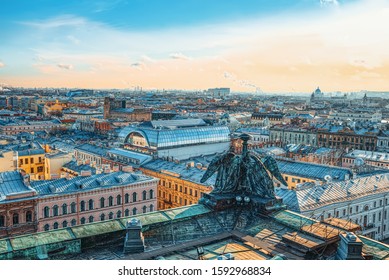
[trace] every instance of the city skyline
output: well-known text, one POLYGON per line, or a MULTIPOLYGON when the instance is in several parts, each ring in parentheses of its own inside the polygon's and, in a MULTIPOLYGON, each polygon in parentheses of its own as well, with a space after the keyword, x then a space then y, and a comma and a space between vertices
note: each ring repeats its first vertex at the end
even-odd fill
POLYGON ((318 84, 327 91, 353 91, 368 90, 387 91, 387 82, 389 75, 388 30, 384 27, 389 24, 389 0, 368 1, 364 0, 352 1, 320 0, 280 1, 271 4, 266 1, 230 1, 226 3, 219 1, 185 1, 185 5, 174 1, 161 2, 155 1, 119 1, 70 1, 50 6, 48 1, 20 1, 3 5, 0 20, 3 27, 0 33, 3 43, 0 53, 0 82, 14 86, 35 87, 129 88, 140 87, 150 89, 177 88, 186 89, 220 87, 230 87, 233 91, 296 92, 311 92, 318 84))

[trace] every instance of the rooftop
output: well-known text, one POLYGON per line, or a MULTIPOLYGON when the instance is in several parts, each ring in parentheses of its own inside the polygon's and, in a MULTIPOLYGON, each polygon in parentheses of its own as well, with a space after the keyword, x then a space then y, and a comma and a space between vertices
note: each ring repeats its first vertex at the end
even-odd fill
POLYGON ((20 172, 16 171, 7 171, 9 172, 4 172, 0 173, 0 203, 4 202, 6 200, 12 199, 13 196, 15 196, 15 200, 20 194, 31 194, 28 196, 35 195, 35 193, 33 189, 29 187, 24 184, 24 180, 20 172))
POLYGON ((30 186, 37 191, 40 196, 45 195, 54 195, 60 193, 64 193, 81 192, 88 191, 93 189, 97 189, 108 188, 118 186, 127 185, 139 182, 143 182, 155 180, 151 177, 140 174, 131 173, 123 172, 113 172, 115 173, 99 174, 88 176, 80 176, 70 179, 61 178, 61 179, 52 180, 32 181, 30 186))
POLYGON ((276 189, 276 193, 279 197, 283 198, 283 202, 292 210, 298 212, 313 211, 330 204, 348 201, 367 196, 375 195, 381 193, 385 193, 389 192, 389 174, 383 173, 384 174, 362 177, 355 179, 336 182, 332 182, 321 185, 316 185, 312 183, 306 183, 298 187, 294 190, 276 189))
POLYGON ((351 170, 344 168, 326 165, 302 162, 283 160, 277 160, 278 165, 280 172, 284 174, 288 174, 306 178, 315 179, 323 181, 325 180, 325 176, 330 175, 333 180, 344 180, 347 178, 351 178, 353 174, 351 170))

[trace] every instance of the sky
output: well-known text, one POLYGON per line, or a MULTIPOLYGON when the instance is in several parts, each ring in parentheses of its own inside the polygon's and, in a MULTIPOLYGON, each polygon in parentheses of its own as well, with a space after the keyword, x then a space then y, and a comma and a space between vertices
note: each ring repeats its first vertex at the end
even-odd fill
POLYGON ((175 0, 69 0, 65 1, 39 0, 16 0, 0 2, 0 85, 32 87, 105 88, 181 89, 200 90, 215 87, 229 87, 234 91, 257 92, 311 92, 319 85, 324 92, 337 91, 359 91, 364 90, 389 91, 389 0, 273 0, 175 0))

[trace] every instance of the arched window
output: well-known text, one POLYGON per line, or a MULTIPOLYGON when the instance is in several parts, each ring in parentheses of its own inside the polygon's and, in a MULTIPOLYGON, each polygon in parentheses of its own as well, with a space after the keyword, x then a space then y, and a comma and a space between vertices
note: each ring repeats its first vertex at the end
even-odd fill
POLYGON ((126 204, 129 203, 129 195, 127 192, 125 195, 125 202, 126 204))
POLYGON ((55 222, 53 225, 54 230, 55 229, 58 229, 59 224, 57 223, 59 222, 55 222))
POLYGON ((68 211, 67 207, 68 208, 66 203, 62 205, 62 214, 65 215, 67 214, 67 209, 68 211))
POLYGON ((75 226, 77 222, 75 221, 77 220, 73 219, 71 221, 71 226, 75 226))
POLYGON ((113 206, 113 198, 111 195, 109 198, 109 206, 113 206))
POLYGON ((142 193, 142 199, 145 200, 147 199, 147 193, 145 189, 142 193))
POLYGON ((368 211, 369 210, 369 206, 367 205, 365 206, 364 207, 364 211, 368 211))
POLYGON ((92 217, 91 215, 89 218, 89 223, 93 223, 94 219, 93 215, 92 217))
POLYGON ((103 221, 105 220, 105 214, 104 213, 100 215, 100 220, 103 221))
POLYGON ((136 202, 137 200, 137 194, 135 191, 132 195, 133 199, 133 202, 136 202))
POLYGON ((145 206, 143 206, 143 213, 146 213, 147 211, 147 207, 145 206))
POLYGON ((59 207, 56 205, 54 205, 53 208, 53 216, 58 216, 59 212, 59 207))
POLYGON ((122 195, 118 195, 116 198, 117 202, 117 205, 121 205, 121 199, 122 201, 121 196, 122 195))
POLYGON ((154 192, 151 188, 151 190, 149 190, 149 198, 152 199, 154 198, 154 192))
POLYGON ((137 213, 137 209, 135 206, 132 211, 132 215, 136 215, 137 213))
POLYGON ((94 202, 91 198, 88 202, 88 204, 89 210, 93 210, 94 208, 94 202))
POLYGON ((80 220, 81 224, 85 224, 86 220, 83 216, 80 220))
POLYGON ((5 225, 5 216, 4 215, 0 215, 0 227, 4 227, 5 225))
POLYGON ((113 213, 111 211, 109 214, 109 219, 113 219, 113 213))
POLYGON ((66 220, 62 222, 62 227, 65 228, 68 226, 68 222, 66 220))
POLYGON ((44 218, 48 218, 50 215, 50 210, 48 206, 47 206, 45 207, 44 208, 44 218))
POLYGON ((100 208, 104 208, 105 206, 105 198, 103 197, 101 198, 100 199, 100 208))
POLYGON ((121 218, 122 213, 119 209, 119 211, 117 211, 117 216, 116 214, 117 218, 121 218))
POLYGON ((32 222, 32 212, 31 211, 27 211, 25 217, 26 222, 32 222))
POLYGON ((151 203, 149 207, 150 211, 150 212, 154 211, 154 205, 152 204, 151 203))
POLYGON ((13 225, 18 225, 19 223, 19 214, 15 213, 13 215, 13 225))
POLYGON ((71 204, 71 213, 76 213, 76 204, 77 203, 73 202, 71 204))
POLYGON ((129 211, 130 213, 129 209, 126 209, 125 212, 125 216, 128 217, 129 215, 129 211))
POLYGON ((45 224, 44 229, 44 231, 49 231, 50 228, 49 224, 45 224))
POLYGON ((85 211, 85 201, 81 201, 80 204, 80 211, 85 211))

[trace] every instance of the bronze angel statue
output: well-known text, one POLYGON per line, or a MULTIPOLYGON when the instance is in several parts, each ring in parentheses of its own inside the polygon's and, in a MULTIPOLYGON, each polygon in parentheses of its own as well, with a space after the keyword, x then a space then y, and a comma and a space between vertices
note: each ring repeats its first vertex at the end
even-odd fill
POLYGON ((282 176, 279 170, 276 162, 270 155, 262 159, 256 154, 247 150, 247 142, 250 136, 246 134, 240 135, 243 142, 243 150, 242 155, 238 155, 232 152, 228 152, 213 160, 200 181, 203 183, 208 179, 217 171, 216 181, 212 193, 224 194, 229 193, 244 193, 257 195, 262 197, 271 198, 275 197, 274 191, 273 178, 277 179, 282 185, 287 185, 282 176))

